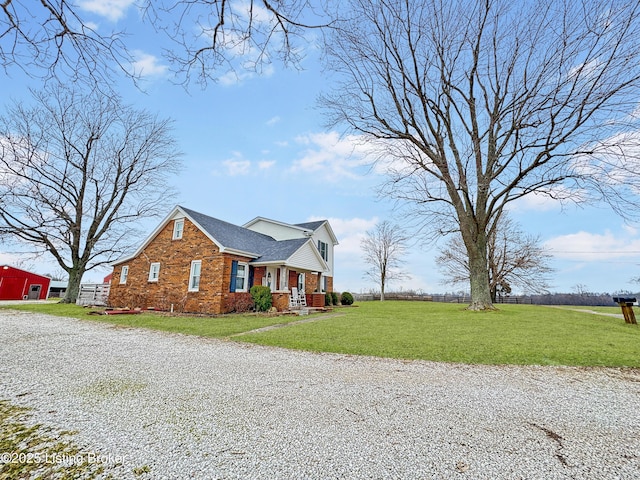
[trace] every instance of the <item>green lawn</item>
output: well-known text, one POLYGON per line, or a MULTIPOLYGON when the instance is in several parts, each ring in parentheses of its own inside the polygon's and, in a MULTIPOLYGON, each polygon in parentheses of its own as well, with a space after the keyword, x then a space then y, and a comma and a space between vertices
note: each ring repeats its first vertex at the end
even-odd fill
POLYGON ((345 316, 239 337, 243 341, 297 349, 399 358, 480 364, 515 364, 640 367, 640 328, 635 325, 628 325, 621 319, 549 307, 526 305, 500 305, 498 311, 486 313, 465 311, 462 305, 421 302, 362 302, 357 308, 343 309, 345 316))
MULTIPOLYGON (((316 317, 317 321, 292 325, 265 332, 236 336, 233 340, 295 349, 397 358, 480 364, 513 364, 640 367, 640 326, 625 324, 622 319, 573 311, 572 307, 560 308, 526 305, 500 305, 498 311, 485 313, 466 311, 463 305, 422 302, 387 301, 383 302, 364 302, 352 307, 336 309, 341 316, 330 318, 316 317)), ((284 316, 278 317, 247 315, 232 315, 214 318, 167 316, 153 314, 106 316, 88 316, 85 309, 74 305, 39 304, 11 307, 121 325, 214 337, 226 337, 270 325, 282 324, 309 317, 284 316)))

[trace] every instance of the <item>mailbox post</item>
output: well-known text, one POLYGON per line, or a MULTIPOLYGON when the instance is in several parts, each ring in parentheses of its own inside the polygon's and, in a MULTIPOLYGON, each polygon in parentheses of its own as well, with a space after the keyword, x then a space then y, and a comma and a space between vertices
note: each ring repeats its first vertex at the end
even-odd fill
POLYGON ((613 297, 613 301, 619 304, 622 310, 623 315, 626 323, 633 324, 637 324, 637 323, 633 309, 633 305, 636 301, 636 298, 632 297, 613 297))

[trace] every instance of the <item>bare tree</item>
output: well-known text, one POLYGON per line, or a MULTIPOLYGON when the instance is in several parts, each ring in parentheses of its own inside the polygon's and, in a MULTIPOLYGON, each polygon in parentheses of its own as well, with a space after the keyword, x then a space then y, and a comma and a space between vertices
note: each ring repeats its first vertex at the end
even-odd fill
MULTIPOLYGON (((260 0, 201 0, 155 1, 147 0, 134 7, 142 9, 144 18, 158 31, 164 33, 171 46, 165 49, 167 57, 187 84, 194 75, 203 84, 229 70, 242 69, 260 69, 276 58, 296 64, 302 57, 299 41, 307 29, 324 27, 331 21, 327 15, 329 1, 289 0, 282 1, 260 0)), ((6 70, 15 65, 27 73, 49 79, 67 77, 97 80, 103 84, 115 72, 122 72, 134 78, 132 49, 127 41, 128 31, 106 31, 107 26, 102 24, 99 31, 89 19, 89 12, 80 4, 66 0, 43 0, 37 1, 9 0, 0 4, 0 63, 6 70)))
MULTIPOLYGON (((499 292, 510 293, 513 287, 518 287, 530 294, 539 294, 546 293, 549 287, 549 275, 552 271, 548 264, 552 256, 541 247, 539 237, 524 233, 504 212, 497 225, 488 238, 488 250, 489 282, 492 300, 494 303, 499 292)), ((450 284, 469 283, 470 271, 467 252, 460 235, 455 233, 452 238, 445 244, 436 258, 436 262, 444 275, 443 283, 450 284)))
POLYGON ((580 296, 585 296, 590 294, 590 291, 587 285, 582 283, 578 283, 571 288, 574 292, 574 293, 580 296))
POLYGON ((124 43, 124 35, 120 32, 99 33, 92 24, 85 19, 76 3, 65 0, 41 0, 37 1, 7 0, 0 5, 0 63, 6 71, 12 66, 16 66, 28 74, 48 79, 63 76, 74 79, 91 77, 95 80, 105 81, 115 70, 128 71, 131 57, 124 43))
POLYGON ((109 262, 133 246, 138 239, 132 224, 143 218, 159 215, 164 212, 172 193, 166 180, 179 169, 179 154, 171 134, 171 122, 122 104, 119 98, 93 94, 82 94, 61 86, 51 86, 42 92, 32 92, 35 102, 33 107, 14 102, 0 122, 0 234, 30 248, 33 253, 51 255, 68 275, 69 284, 64 302, 75 302, 84 271, 109 262))
POLYGON ((361 241, 361 248, 364 254, 364 261, 369 265, 369 269, 364 275, 380 285, 381 295, 380 300, 384 302, 385 296, 385 287, 390 281, 405 278, 407 276, 400 268, 404 262, 402 258, 406 250, 406 245, 409 238, 399 226, 394 225, 387 221, 384 221, 377 224, 373 230, 367 232, 365 237, 361 241))
POLYGON ((220 73, 242 70, 260 71, 277 59, 287 64, 298 65, 304 55, 301 47, 309 41, 303 37, 310 30, 320 29, 330 25, 333 20, 329 10, 333 0, 312 1, 308 0, 246 0, 188 0, 148 2, 145 11, 147 19, 159 30, 164 32, 174 45, 167 49, 167 56, 177 74, 184 77, 184 82, 189 83, 193 76, 204 86, 208 81, 217 79, 220 73))
POLYGON ((380 147, 380 162, 388 171, 388 181, 380 191, 408 206, 423 228, 434 235, 459 230, 466 250, 470 272, 471 310, 492 309, 487 246, 505 206, 527 195, 542 195, 563 201, 607 201, 618 214, 638 216, 639 168, 638 100, 640 93, 640 5, 637 1, 543 0, 537 2, 436 0, 352 0, 344 6, 353 14, 337 26, 327 48, 328 65, 339 78, 333 93, 323 98, 333 124, 340 124, 380 147))

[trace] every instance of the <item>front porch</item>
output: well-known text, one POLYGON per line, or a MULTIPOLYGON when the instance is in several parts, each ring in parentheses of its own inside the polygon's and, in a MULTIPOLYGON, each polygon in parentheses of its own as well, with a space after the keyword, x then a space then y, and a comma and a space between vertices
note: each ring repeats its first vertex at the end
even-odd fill
POLYGON ((322 287, 332 283, 327 281, 322 272, 307 271, 299 269, 295 270, 291 268, 279 265, 281 266, 259 266, 254 268, 254 285, 260 285, 267 286, 271 289, 273 305, 278 311, 282 311, 293 310, 290 306, 291 296, 295 288, 299 292, 304 292, 307 308, 322 309, 325 305, 325 293, 322 287))

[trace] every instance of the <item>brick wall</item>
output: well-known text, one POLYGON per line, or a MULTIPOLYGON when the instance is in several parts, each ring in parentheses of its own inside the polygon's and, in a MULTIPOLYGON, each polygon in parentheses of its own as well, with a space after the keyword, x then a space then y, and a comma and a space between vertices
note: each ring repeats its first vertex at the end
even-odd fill
POLYGON ((232 305, 230 298, 229 287, 232 260, 246 261, 250 259, 220 254, 218 247, 196 227, 185 218, 183 239, 173 240, 173 221, 169 222, 136 258, 115 266, 111 283, 111 291, 108 304, 113 307, 146 308, 154 308, 160 310, 170 310, 173 304, 173 311, 218 314, 228 312, 232 305), (192 259, 202 261, 199 292, 188 292, 188 286, 192 259), (148 282, 150 265, 154 262, 160 262, 160 270, 157 282, 148 282), (119 284, 123 265, 128 265, 129 271, 126 284, 119 284))
POLYGON ((310 294, 316 291, 318 286, 318 275, 313 273, 306 273, 305 276, 305 293, 310 294))

